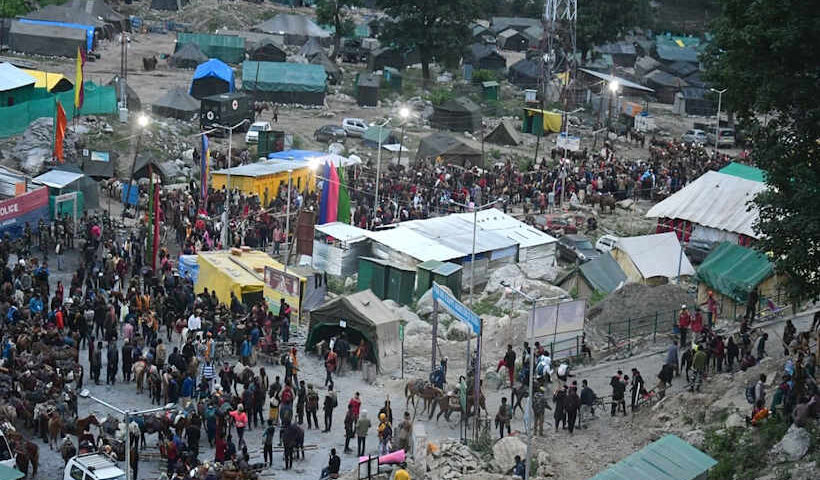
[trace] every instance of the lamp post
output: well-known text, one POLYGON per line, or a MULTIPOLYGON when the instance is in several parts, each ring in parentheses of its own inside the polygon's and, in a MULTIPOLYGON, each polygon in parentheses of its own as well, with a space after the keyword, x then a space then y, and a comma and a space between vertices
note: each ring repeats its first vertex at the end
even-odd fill
POLYGON ((230 174, 231 164, 233 130, 245 124, 249 119, 244 119, 233 126, 225 126, 218 124, 213 124, 212 128, 222 129, 228 131, 228 145, 226 177, 226 196, 222 221, 221 240, 223 248, 229 248, 229 229, 228 225, 229 221, 229 210, 231 194, 230 174))
POLYGON ((291 197, 292 181, 292 176, 293 170, 288 168, 288 185, 287 198, 286 217, 285 240, 285 245, 286 249, 285 253, 284 272, 287 273, 288 263, 289 265, 290 241, 290 233, 289 229, 290 221, 291 197))
POLYGON ((715 160, 718 156, 718 148, 720 137, 720 122, 721 110, 722 94, 729 90, 725 88, 721 90, 710 88, 711 92, 717 93, 719 98, 718 103, 716 122, 715 129, 715 145, 714 150, 715 160))
MULTIPOLYGON (((145 129, 150 123, 150 117, 144 114, 140 114, 137 118, 137 124, 139 131, 137 137, 137 141, 133 159, 129 183, 127 189, 122 214, 123 218, 127 210, 130 198, 136 163, 141 144, 142 135, 145 129)), ((138 201, 137 201, 134 208, 136 213, 138 206, 138 201)))
MULTIPOLYGON (((398 157, 397 164, 401 166, 401 158, 403 145, 404 133, 406 124, 409 119, 410 114, 410 110, 406 107, 402 107, 399 112, 400 116, 403 121, 401 127, 401 135, 399 147, 398 157)), ((381 131, 380 133, 380 139, 381 137, 381 131)))
MULTIPOLYGON (((532 349, 529 358, 528 405, 527 411, 530 419, 529 425, 527 425, 528 439, 526 453, 525 473, 524 480, 530 480, 530 475, 534 433, 533 389, 534 365, 535 361, 532 349)), ((536 306, 539 300, 510 285, 506 281, 502 281, 501 285, 505 287, 508 291, 518 294, 531 303, 532 307, 530 321, 527 334, 530 350, 534 345, 534 340, 535 336, 534 331, 536 306)))
POLYGON ((611 126, 612 114, 612 102, 613 98, 618 91, 620 87, 620 82, 616 79, 612 79, 608 84, 608 89, 610 93, 609 97, 608 118, 608 126, 611 126))
POLYGON ((132 480, 130 461, 131 439, 130 429, 129 425, 130 421, 130 417, 169 410, 175 407, 175 403, 169 403, 162 407, 157 407, 149 409, 137 411, 130 411, 124 410, 91 395, 88 389, 84 389, 78 394, 82 398, 89 399, 122 415, 125 426, 126 433, 125 444, 125 462, 126 480, 132 480))
POLYGON ((379 189, 380 175, 381 161, 382 139, 382 131, 383 127, 387 125, 391 120, 389 117, 384 122, 378 125, 379 129, 379 136, 377 158, 376 180, 375 191, 373 214, 371 225, 375 225, 376 211, 379 205, 379 189))

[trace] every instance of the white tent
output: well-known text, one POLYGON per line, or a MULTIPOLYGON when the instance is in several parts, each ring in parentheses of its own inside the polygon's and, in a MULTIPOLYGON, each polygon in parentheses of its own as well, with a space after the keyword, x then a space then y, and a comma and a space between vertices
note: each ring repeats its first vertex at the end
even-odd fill
POLYGON ((695 270, 684 253, 675 233, 671 232, 657 234, 620 238, 615 248, 612 252, 616 261, 625 272, 630 282, 649 284, 665 283, 670 279, 679 276, 690 276, 695 274, 695 270))
POLYGON ((694 224, 691 238, 715 242, 726 241, 737 243, 738 234, 754 238, 760 237, 752 228, 758 217, 758 210, 754 208, 749 209, 750 203, 756 195, 766 189, 766 184, 714 171, 708 171, 676 193, 654 206, 647 212, 646 217, 686 220, 694 224))

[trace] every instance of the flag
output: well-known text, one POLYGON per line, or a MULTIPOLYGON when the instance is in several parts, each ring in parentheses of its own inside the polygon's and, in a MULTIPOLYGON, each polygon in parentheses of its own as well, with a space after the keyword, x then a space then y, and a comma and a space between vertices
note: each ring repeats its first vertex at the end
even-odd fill
POLYGON ((200 167, 201 171, 201 195, 200 193, 201 203, 200 208, 204 210, 207 199, 208 188, 209 158, 209 142, 206 134, 202 134, 201 160, 200 158, 201 163, 200 167))
POLYGON ((329 165, 325 162, 322 178, 322 191, 320 200, 319 219, 319 224, 323 224, 327 223, 327 219, 328 199, 330 189, 329 182, 329 165))
POLYGON ((338 169, 339 183, 338 208, 337 217, 338 222, 349 224, 351 219, 350 214, 350 197, 347 188, 345 184, 343 167, 342 169, 341 165, 338 169))
POLYGON ((67 126, 67 119, 66 114, 60 102, 56 101, 56 108, 55 137, 53 156, 61 163, 65 162, 64 161, 63 142, 67 126))
POLYGON ((329 189, 326 214, 327 216, 325 223, 335 222, 338 218, 339 196, 339 179, 336 168, 330 162, 329 167, 330 174, 329 189))
POLYGON ((75 110, 79 110, 82 106, 84 101, 83 82, 83 69, 85 61, 85 56, 78 45, 77 52, 75 82, 75 91, 74 102, 75 110))
POLYGON ((160 226, 160 212, 159 197, 160 187, 155 185, 153 195, 154 195, 153 204, 154 211, 153 214, 153 234, 152 257, 152 268, 155 273, 156 271, 156 261, 159 248, 160 226))

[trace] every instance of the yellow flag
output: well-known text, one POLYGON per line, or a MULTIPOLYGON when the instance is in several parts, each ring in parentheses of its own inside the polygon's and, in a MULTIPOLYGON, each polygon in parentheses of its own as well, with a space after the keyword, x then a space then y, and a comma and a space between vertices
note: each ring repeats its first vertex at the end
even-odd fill
POLYGON ((81 49, 78 45, 77 51, 75 85, 74 90, 75 88, 74 105, 76 110, 78 110, 82 107, 84 99, 83 86, 83 68, 85 59, 81 49))

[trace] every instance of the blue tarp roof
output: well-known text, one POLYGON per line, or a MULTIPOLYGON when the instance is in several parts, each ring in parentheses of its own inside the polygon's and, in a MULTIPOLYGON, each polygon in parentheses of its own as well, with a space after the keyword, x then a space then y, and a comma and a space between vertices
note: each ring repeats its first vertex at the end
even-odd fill
MULTIPOLYGON (((210 77, 215 77, 223 80, 229 83, 229 91, 231 92, 235 91, 234 71, 226 64, 218 59, 211 59, 206 62, 198 65, 194 73, 193 80, 195 80, 210 77)), ((193 82, 189 90, 189 94, 192 92, 193 82)))
POLYGON ((94 26, 52 21, 19 18, 19 23, 24 23, 42 25, 50 25, 81 29, 86 31, 86 51, 93 51, 93 44, 95 27, 94 26))
POLYGON ((667 435, 625 458, 609 468, 593 477, 589 480, 693 480, 717 464, 716 460, 674 435, 667 435))
POLYGON ((181 277, 185 278, 189 278, 192 282, 196 283, 198 278, 199 270, 199 266, 197 260, 197 255, 180 255, 178 261, 178 271, 181 277))

